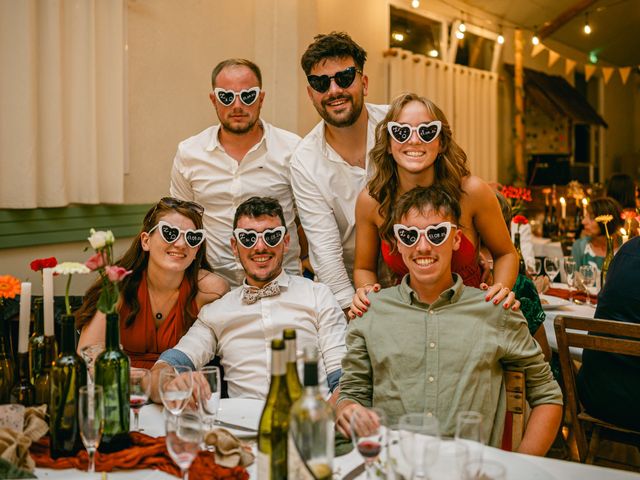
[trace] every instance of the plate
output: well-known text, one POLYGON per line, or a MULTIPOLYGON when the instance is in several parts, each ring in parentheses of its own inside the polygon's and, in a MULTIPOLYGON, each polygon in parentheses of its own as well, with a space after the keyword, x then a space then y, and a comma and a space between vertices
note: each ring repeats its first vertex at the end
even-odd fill
POLYGON ((544 300, 548 303, 541 302, 543 310, 551 310, 560 308, 565 306, 572 305, 568 300, 553 296, 541 294, 540 297, 541 300, 544 300))
MULTIPOLYGON (((223 422, 229 423, 256 430, 257 433, 261 414, 264 406, 264 401, 256 399, 235 398, 233 399, 221 399, 218 414, 218 419, 223 422)), ((255 432, 250 432, 224 427, 239 438, 252 438, 257 436, 255 432)))

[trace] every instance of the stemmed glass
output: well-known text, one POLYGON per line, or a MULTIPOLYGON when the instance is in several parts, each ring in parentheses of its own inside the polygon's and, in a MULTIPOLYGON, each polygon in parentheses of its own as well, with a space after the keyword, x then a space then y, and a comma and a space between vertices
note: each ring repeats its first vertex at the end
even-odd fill
POLYGON ((576 270, 577 272, 576 263, 572 257, 564 257, 563 266, 566 277, 567 284, 569 288, 569 301, 572 302, 574 301, 573 294, 573 289, 576 285, 576 270))
POLYGON ((405 457, 412 467, 414 478, 427 478, 428 468, 432 466, 436 461, 438 457, 440 439, 439 422, 435 417, 420 413, 411 413, 400 416, 399 423, 401 443, 401 448, 405 457))
POLYGON ((550 282, 553 282, 559 271, 559 259, 556 257, 546 257, 544 260, 544 268, 546 273, 549 278, 550 282))
POLYGON ((203 433, 201 418, 197 411, 190 410, 186 410, 177 415, 169 414, 165 417, 166 439, 167 449, 173 461, 180 468, 183 480, 188 480, 188 470, 196 457, 203 441, 203 433))
POLYGON ((473 465, 476 471, 469 471, 468 466, 465 473, 472 478, 477 478, 482 469, 483 451, 485 441, 482 426, 483 418, 483 414, 473 411, 463 411, 458 413, 457 418, 455 438, 467 447, 468 459, 468 465, 473 465))
POLYGON ((387 468, 387 472, 388 480, 407 480, 412 478, 412 468, 410 460, 405 457, 401 443, 402 443, 402 436, 401 427, 398 425, 392 425, 388 427, 387 446, 388 450, 387 459, 388 463, 387 468))
POLYGON ((368 479, 372 480, 376 478, 376 470, 375 465, 381 453, 386 440, 386 417, 382 411, 374 408, 369 409, 363 408, 354 409, 351 419, 351 428, 352 440, 356 449, 363 458, 368 479))
POLYGON ((94 344, 83 347, 80 352, 81 356, 85 362, 87 367, 88 377, 88 383, 93 383, 94 377, 94 365, 95 361, 101 352, 102 353, 105 349, 105 345, 102 341, 94 344))
POLYGON ((209 366, 201 369, 194 375, 199 375, 204 379, 204 384, 200 384, 199 397, 199 406, 200 412, 208 430, 213 430, 220 403, 221 390, 220 373, 219 368, 214 366, 209 366))
POLYGON ((535 277, 539 276, 541 273, 542 265, 542 261, 538 258, 533 258, 535 259, 530 259, 526 263, 526 267, 527 271, 530 276, 535 277))
POLYGON ((79 421, 80 436, 88 454, 89 460, 88 473, 95 473, 95 453, 100 443, 104 424, 104 402, 102 386, 90 384, 92 385, 79 387, 79 413, 78 417, 79 421))
POLYGON ((142 368, 131 368, 130 373, 130 406, 134 413, 134 431, 138 432, 143 430, 139 430, 139 411, 149 398, 151 385, 151 373, 148 369, 142 368))
POLYGON ((579 267, 579 272, 582 278, 582 281, 586 291, 587 297, 587 304, 591 304, 590 295, 589 289, 595 286, 597 271, 596 267, 592 265, 583 265, 579 267))
POLYGON ((162 402, 165 407, 171 414, 176 415, 182 412, 188 403, 193 391, 193 372, 189 367, 181 366, 175 366, 175 367, 162 370, 159 376, 159 392, 162 402))

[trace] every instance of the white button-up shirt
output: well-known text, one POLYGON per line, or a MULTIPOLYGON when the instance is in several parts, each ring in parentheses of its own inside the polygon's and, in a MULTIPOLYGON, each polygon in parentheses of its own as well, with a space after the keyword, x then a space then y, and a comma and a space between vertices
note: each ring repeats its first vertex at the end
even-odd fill
POLYGON ((289 167, 291 155, 300 139, 296 134, 275 127, 261 120, 264 132, 260 141, 250 149, 240 163, 227 154, 218 139, 219 125, 213 126, 179 144, 172 168, 170 194, 176 198, 198 202, 205 208, 203 220, 207 238, 207 256, 215 271, 228 280, 231 286, 239 286, 244 278, 244 272, 241 265, 234 256, 230 246, 235 211, 242 202, 253 196, 269 196, 278 200, 283 208, 287 229, 291 237, 290 248, 285 256, 283 267, 291 274, 300 274, 299 248, 289 167))
POLYGON ((319 280, 327 284, 331 289, 342 308, 348 307, 355 292, 352 283, 355 243, 355 206, 358 194, 364 189, 371 172, 369 154, 375 143, 375 128, 385 115, 389 106, 366 104, 368 116, 366 160, 367 170, 349 164, 325 141, 325 124, 322 120, 300 143, 296 149, 291 160, 291 180, 300 219, 308 240, 311 261, 319 280))
MULTIPOLYGON (((195 323, 174 348, 186 355, 197 370, 205 365, 216 355, 220 355, 230 397, 265 398, 269 389, 271 370, 271 339, 282 337, 282 331, 286 328, 295 328, 297 335, 297 349, 301 350, 306 346, 314 346, 319 352, 320 383, 326 381, 326 375, 340 370, 342 359, 346 352, 345 342, 346 322, 343 313, 328 287, 300 276, 290 276, 283 271, 276 280, 280 285, 281 293, 275 296, 262 298, 253 304, 245 304, 242 300, 243 287, 235 288, 220 299, 203 307, 195 323)), ((168 361, 172 351, 168 350, 160 359, 168 361)))

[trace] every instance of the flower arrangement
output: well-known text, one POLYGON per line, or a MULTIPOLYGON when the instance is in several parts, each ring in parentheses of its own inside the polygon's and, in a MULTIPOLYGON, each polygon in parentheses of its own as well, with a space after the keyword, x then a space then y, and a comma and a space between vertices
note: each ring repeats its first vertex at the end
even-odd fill
POLYGON ((600 215, 595 218, 595 221, 599 223, 603 223, 605 228, 606 237, 609 239, 610 237, 607 226, 609 222, 613 220, 613 216, 611 215, 600 215))
POLYGON ((4 304, 5 299, 14 299, 16 295, 20 294, 21 288, 21 284, 19 280, 11 275, 0 275, 0 307, 4 304))
POLYGON ((515 215, 512 220, 513 222, 514 223, 518 225, 517 230, 519 234, 521 224, 522 225, 525 225, 529 223, 528 219, 523 215, 515 215))
POLYGON ((71 308, 69 300, 70 289, 71 281, 73 274, 86 274, 91 271, 83 264, 78 262, 63 262, 53 266, 53 275, 68 275, 65 292, 65 306, 67 315, 71 315, 71 308))
POLYGON ((500 192, 509 202, 512 209, 512 213, 517 214, 525 210, 524 202, 532 202, 531 190, 525 187, 503 186, 500 192))
POLYGON ((566 191, 566 196, 569 198, 573 198, 576 200, 576 204, 584 198, 586 197, 584 189, 581 183, 576 180, 572 180, 567 184, 566 191))
POLYGON ((122 267, 113 264, 113 245, 115 241, 115 237, 111 231, 96 231, 93 227, 90 231, 89 243, 96 253, 89 258, 84 266, 89 270, 98 272, 101 278, 102 284, 102 288, 97 305, 98 310, 106 314, 114 313, 119 295, 119 283, 132 272, 122 267))
POLYGON ((54 257, 50 257, 48 258, 36 259, 31 262, 30 265, 31 270, 38 272, 39 270, 41 273, 44 268, 51 268, 55 267, 58 263, 57 259, 54 257))

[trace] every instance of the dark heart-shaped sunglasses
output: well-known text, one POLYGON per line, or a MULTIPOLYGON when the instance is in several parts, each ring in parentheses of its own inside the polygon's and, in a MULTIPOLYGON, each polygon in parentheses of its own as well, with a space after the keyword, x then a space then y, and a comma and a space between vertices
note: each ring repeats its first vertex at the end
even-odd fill
POLYGON ((394 224, 394 232, 397 240, 407 247, 412 247, 418 243, 421 234, 423 234, 429 243, 435 246, 438 246, 445 242, 449 236, 452 228, 457 228, 457 226, 447 221, 434 225, 430 225, 423 229, 420 229, 415 226, 406 226, 402 224, 394 224))
POLYGON ((428 123, 422 123, 414 127, 408 124, 402 124, 395 122, 390 122, 386 125, 389 133, 395 141, 402 144, 408 141, 411 137, 413 131, 416 131, 420 140, 424 143, 431 143, 439 134, 441 130, 442 124, 440 120, 435 120, 428 123))
POLYGON ((362 71, 353 66, 335 73, 333 76, 323 75, 307 75, 307 79, 310 86, 319 93, 324 93, 329 90, 331 83, 332 78, 338 87, 345 89, 349 87, 353 82, 356 76, 356 73, 362 73, 362 71))
POLYGON ((232 105, 238 96, 244 105, 249 106, 255 103, 259 96, 260 91, 260 87, 253 87, 249 89, 244 89, 239 92, 217 88, 214 89, 214 93, 216 97, 224 106, 228 106, 232 105))
POLYGON ((158 229, 160 235, 164 241, 170 244, 175 243, 181 235, 183 233, 185 242, 189 247, 194 248, 198 247, 205 239, 205 233, 204 229, 193 230, 191 229, 184 230, 172 225, 165 221, 161 220, 154 227, 150 229, 148 233, 151 234, 154 230, 158 229))

